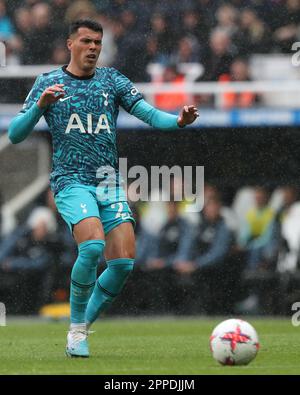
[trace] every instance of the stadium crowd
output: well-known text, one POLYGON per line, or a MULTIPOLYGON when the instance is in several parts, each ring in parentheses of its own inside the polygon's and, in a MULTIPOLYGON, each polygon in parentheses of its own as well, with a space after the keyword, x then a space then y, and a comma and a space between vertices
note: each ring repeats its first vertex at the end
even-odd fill
POLYGON ((166 0, 162 2, 155 0, 148 1, 140 0, 85 0, 22 0, 10 1, 0 0, 0 39, 7 44, 7 63, 12 64, 67 64, 68 56, 65 41, 69 22, 79 18, 90 17, 101 22, 104 28, 104 41, 101 64, 114 66, 134 81, 149 81, 150 77, 146 66, 150 63, 158 63, 165 65, 194 62, 203 65, 203 71, 199 79, 209 81, 217 81, 225 75, 229 76, 235 61, 241 57, 247 60, 250 55, 258 53, 290 53, 292 44, 300 38, 300 0, 226 0, 166 0))
MULTIPOLYGON (((240 189, 231 203, 225 205, 220 191, 214 185, 205 185, 205 208, 192 218, 185 212, 185 203, 171 202, 132 204, 136 219, 137 253, 135 270, 126 288, 122 306, 115 304, 110 312, 149 313, 193 313, 216 314, 233 313, 274 314, 287 312, 288 298, 299 288, 295 274, 299 268, 299 251, 300 229, 296 219, 300 209, 297 187, 288 185, 271 192, 262 186, 240 189)), ((162 81, 181 83, 183 76, 177 66, 186 63, 200 64, 202 68, 197 81, 250 81, 248 62, 250 56, 259 53, 290 53, 292 44, 300 39, 300 0, 233 0, 229 1, 211 0, 93 0, 20 0, 10 1, 0 0, 0 40, 6 43, 8 65, 66 64, 69 56, 65 44, 68 23, 79 18, 90 17, 101 22, 104 28, 103 51, 100 58, 101 64, 115 67, 136 83, 153 80, 153 76, 149 71, 149 64, 160 64, 164 69, 162 81)), ((13 289, 8 306, 12 313, 36 313, 43 304, 68 300, 70 271, 77 253, 74 241, 56 211, 51 193, 47 190, 37 205, 13 233, 0 241, 0 301, 13 289)), ((166 110, 177 110, 186 99, 185 93, 172 97, 171 102, 162 93, 155 98, 155 105, 166 110)), ((226 105, 245 107, 253 105, 259 98, 246 92, 238 97, 229 92, 226 96, 226 105)), ((22 102, 25 96, 20 90, 22 86, 28 93, 28 85, 14 81, 15 89, 5 89, 1 100, 9 102, 22 102)))
MULTIPOLYGON (((130 202, 136 221, 137 250, 135 270, 125 290, 126 296, 122 297, 122 307, 117 301, 110 312, 138 314, 142 313, 207 314, 243 313, 262 314, 285 314, 289 305, 289 299, 298 289, 297 276, 300 253, 299 249, 300 229, 298 218, 300 207, 298 189, 289 184, 271 192, 263 186, 241 188, 234 197, 231 206, 224 205, 220 190, 213 185, 205 185, 203 211, 190 214, 186 209, 187 201, 176 201, 174 191, 182 186, 174 177, 170 201, 130 202)), ((56 210, 51 191, 47 190, 25 220, 18 226, 14 232, 3 239, 0 245, 0 263, 1 293, 5 293, 6 300, 11 293, 10 308, 15 313, 37 312, 45 303, 68 301, 69 275, 76 253, 76 245, 69 232, 56 210)), ((100 270, 104 270, 104 260, 101 261, 100 270)), ((129 200, 132 193, 129 186, 128 194, 129 200)), ((152 196, 156 196, 159 191, 152 191, 152 196)))

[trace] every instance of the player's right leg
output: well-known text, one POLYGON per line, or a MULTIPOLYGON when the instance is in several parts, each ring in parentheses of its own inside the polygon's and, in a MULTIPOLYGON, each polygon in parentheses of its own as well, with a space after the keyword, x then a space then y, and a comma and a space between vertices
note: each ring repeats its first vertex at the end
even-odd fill
POLYGON ((103 228, 99 218, 99 210, 93 194, 87 188, 78 186, 79 187, 69 187, 58 193, 55 198, 56 204, 59 211, 73 232, 74 237, 78 245, 78 256, 71 273, 70 299, 71 317, 70 331, 68 332, 66 352, 68 356, 79 357, 89 357, 87 338, 87 331, 85 321, 85 312, 90 296, 93 291, 97 275, 97 267, 105 245, 103 228))

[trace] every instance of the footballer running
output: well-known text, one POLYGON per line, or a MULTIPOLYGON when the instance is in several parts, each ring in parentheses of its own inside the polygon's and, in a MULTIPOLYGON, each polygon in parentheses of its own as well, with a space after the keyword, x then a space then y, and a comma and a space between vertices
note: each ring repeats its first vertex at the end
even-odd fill
POLYGON ((8 132, 10 140, 14 144, 21 142, 28 136, 43 115, 52 134, 53 154, 53 163, 50 181, 57 209, 67 224, 78 246, 78 256, 71 271, 70 302, 70 327, 67 337, 66 355, 73 357, 89 357, 89 352, 87 339, 90 326, 104 310, 108 308, 122 289, 134 265, 135 251, 134 220, 126 199, 126 195, 121 182, 117 183, 117 193, 112 194, 108 193, 108 198, 102 199, 97 192, 98 183, 110 176, 104 173, 99 175, 98 169, 113 168, 118 176, 118 159, 116 143, 116 123, 120 106, 139 119, 156 128, 174 130, 192 123, 199 115, 195 106, 191 105, 183 107, 178 116, 160 111, 148 104, 130 81, 116 69, 109 67, 96 67, 102 46, 103 29, 99 23, 91 20, 79 20, 71 23, 67 43, 70 54, 69 64, 47 73, 39 75, 26 99, 22 110, 11 122, 8 132), (103 254, 108 268, 97 278, 97 267, 103 254))

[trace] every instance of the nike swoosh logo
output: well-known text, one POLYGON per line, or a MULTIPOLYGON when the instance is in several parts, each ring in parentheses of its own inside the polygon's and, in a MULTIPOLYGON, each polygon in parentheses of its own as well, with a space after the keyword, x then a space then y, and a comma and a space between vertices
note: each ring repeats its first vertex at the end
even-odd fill
POLYGON ((60 98, 59 101, 62 102, 63 102, 74 96, 74 95, 70 96, 69 96, 65 98, 60 98))

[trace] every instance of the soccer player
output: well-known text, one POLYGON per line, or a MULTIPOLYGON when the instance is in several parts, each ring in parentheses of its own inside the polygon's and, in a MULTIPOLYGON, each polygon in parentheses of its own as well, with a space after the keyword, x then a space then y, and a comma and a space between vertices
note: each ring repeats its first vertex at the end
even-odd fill
POLYGON ((44 116, 52 135, 53 153, 53 167, 50 178, 51 187, 58 210, 68 225, 78 246, 78 256, 72 270, 70 291, 71 323, 67 338, 66 355, 77 357, 89 357, 87 338, 90 326, 97 318, 112 302, 122 289, 134 265, 135 242, 133 225, 134 221, 119 177, 116 141, 116 123, 120 104, 128 112, 152 126, 161 129, 177 129, 193 122, 198 116, 197 108, 192 105, 184 106, 178 117, 161 111, 148 104, 130 81, 114 68, 96 66, 102 47, 103 28, 100 24, 91 20, 79 20, 71 23, 67 45, 71 55, 69 64, 37 77, 33 87, 26 99, 22 110, 11 122, 8 132, 11 142, 15 144, 24 140, 30 133, 40 118, 44 116), (97 279, 97 265, 103 253, 108 267, 97 279), (105 183, 110 177, 117 182, 117 193, 110 193, 109 183, 105 183), (115 169, 115 177, 111 177, 109 170, 105 173, 104 169, 115 169), (101 188, 99 193, 97 186, 103 184, 109 189, 101 188))

